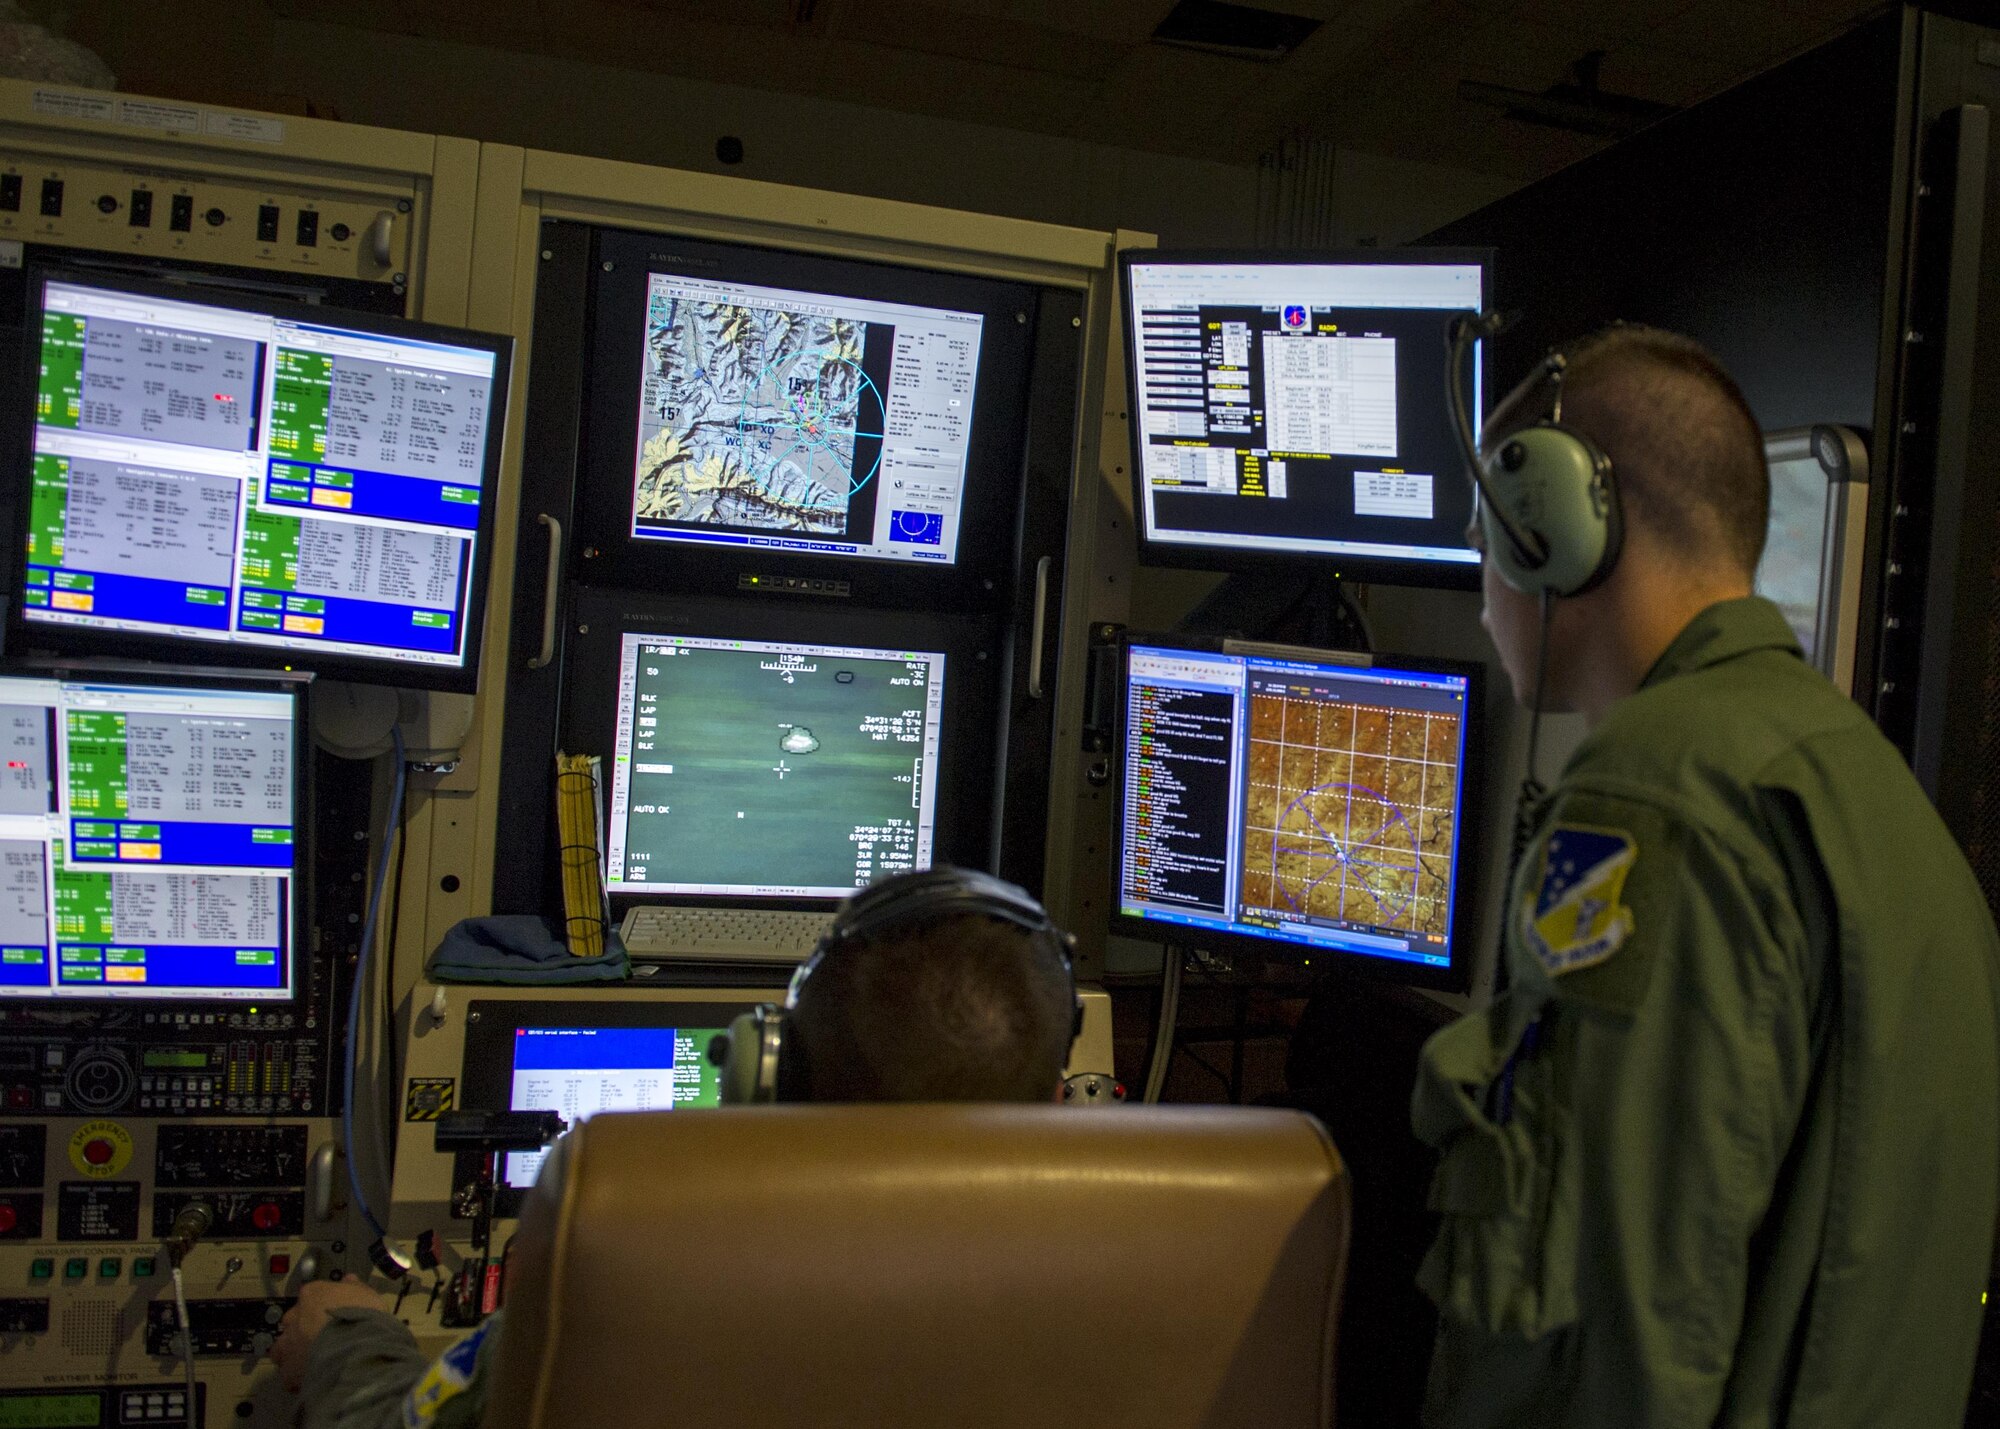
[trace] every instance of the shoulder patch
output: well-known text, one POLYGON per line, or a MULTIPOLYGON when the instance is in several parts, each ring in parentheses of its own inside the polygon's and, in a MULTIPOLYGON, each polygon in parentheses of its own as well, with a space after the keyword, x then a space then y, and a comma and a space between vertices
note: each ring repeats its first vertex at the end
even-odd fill
POLYGON ((402 1408, 402 1420, 407 1429, 424 1429, 435 1419, 443 1405, 466 1390, 475 1376, 479 1349, 493 1323, 488 1320, 444 1352, 406 1396, 402 1408))
POLYGON ((1544 842, 1541 875, 1522 910, 1523 931, 1528 945, 1553 976, 1593 965, 1610 958, 1634 931, 1633 911, 1621 902, 1625 881, 1639 854, 1635 840, 1620 830, 1558 822, 1544 842))

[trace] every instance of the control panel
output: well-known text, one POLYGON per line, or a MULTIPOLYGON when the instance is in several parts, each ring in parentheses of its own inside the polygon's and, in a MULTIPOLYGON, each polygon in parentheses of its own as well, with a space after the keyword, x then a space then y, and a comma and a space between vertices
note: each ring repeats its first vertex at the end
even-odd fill
POLYGON ((403 286, 408 283, 414 192, 397 195, 264 187, 239 180, 103 162, 0 151, 0 239, 207 264, 280 269, 403 286))
POLYGON ((177 1351, 178 1320, 164 1240, 182 1208, 200 1201, 213 1221, 184 1264, 195 1363, 218 1425, 233 1416, 281 1423, 287 1400, 259 1367, 301 1282, 347 1266, 345 1193, 335 1149, 337 1126, 325 1119, 177 1120, 140 1115, 0 1121, 0 1386, 0 1424, 183 1424, 186 1388, 177 1351), (104 1396, 98 1409, 71 1403, 60 1420, 37 1418, 24 1382, 64 1360, 86 1376, 72 1385, 41 1381, 44 1394, 104 1396))
POLYGON ((324 1114, 328 1104, 332 1043, 339 1030, 328 1011, 330 967, 320 958, 303 965, 304 996, 277 1006, 73 1013, 18 1003, 0 1006, 0 1115, 10 1118, 129 1114, 174 1118, 324 1114))

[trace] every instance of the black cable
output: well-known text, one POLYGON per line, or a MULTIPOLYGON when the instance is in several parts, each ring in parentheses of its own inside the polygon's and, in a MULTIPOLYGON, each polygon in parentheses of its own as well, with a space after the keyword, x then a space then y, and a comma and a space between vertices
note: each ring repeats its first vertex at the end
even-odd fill
POLYGON ((1525 569, 1537 569, 1549 559, 1546 544, 1522 528, 1491 491, 1482 466, 1461 379, 1465 362, 1479 337, 1495 335, 1506 323, 1496 314, 1484 314, 1474 319, 1455 319, 1450 328, 1450 367, 1447 384, 1448 401, 1455 429, 1459 437, 1468 474, 1484 510, 1489 508, 1525 569))

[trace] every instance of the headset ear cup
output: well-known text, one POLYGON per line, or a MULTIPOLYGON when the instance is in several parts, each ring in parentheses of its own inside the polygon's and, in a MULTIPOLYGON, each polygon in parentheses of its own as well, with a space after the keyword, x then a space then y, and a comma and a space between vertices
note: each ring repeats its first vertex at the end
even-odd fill
POLYGON ((720 1101, 727 1106, 775 1102, 783 1050, 785 1016, 781 1009, 767 1005, 735 1017, 728 1028, 728 1049, 720 1080, 720 1101))
POLYGON ((1554 423, 1541 423, 1510 434, 1484 462, 1488 481, 1514 521, 1541 542, 1548 555, 1538 566, 1527 565, 1490 513, 1481 512, 1489 556, 1508 586, 1527 595, 1578 595, 1602 583, 1616 563, 1622 530, 1616 489, 1608 459, 1582 434, 1554 423))

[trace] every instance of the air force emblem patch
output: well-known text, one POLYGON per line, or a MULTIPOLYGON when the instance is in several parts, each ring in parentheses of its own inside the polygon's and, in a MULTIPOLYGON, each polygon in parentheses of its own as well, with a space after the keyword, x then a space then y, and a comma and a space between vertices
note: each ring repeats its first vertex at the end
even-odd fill
POLYGON ((1620 831, 1559 823, 1545 842, 1539 886, 1522 910, 1525 939, 1550 974, 1561 974, 1601 962, 1611 957, 1632 933, 1634 922, 1631 910, 1620 902, 1626 878, 1638 855, 1634 840, 1620 831))

